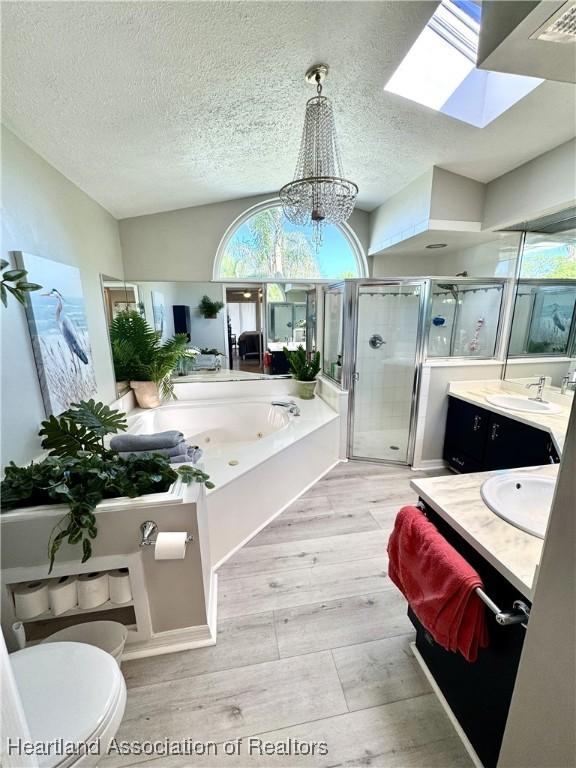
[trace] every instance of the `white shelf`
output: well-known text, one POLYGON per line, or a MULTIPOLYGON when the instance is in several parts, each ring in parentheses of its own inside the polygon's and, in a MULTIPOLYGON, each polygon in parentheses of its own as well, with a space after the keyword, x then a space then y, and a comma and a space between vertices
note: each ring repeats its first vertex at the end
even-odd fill
POLYGON ((48 611, 32 618, 26 619, 17 619, 25 624, 30 623, 47 620, 55 620, 77 615, 85 615, 97 612, 124 608, 135 605, 133 600, 122 603, 113 603, 109 600, 101 605, 86 609, 74 608, 55 616, 52 611, 48 611))

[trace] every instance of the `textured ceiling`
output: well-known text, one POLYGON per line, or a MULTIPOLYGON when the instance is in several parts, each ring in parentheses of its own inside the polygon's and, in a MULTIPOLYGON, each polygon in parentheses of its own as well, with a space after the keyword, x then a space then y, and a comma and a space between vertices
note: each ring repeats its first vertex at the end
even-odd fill
POLYGON ((437 2, 210 2, 3 2, 3 118, 7 125, 65 175, 119 218, 272 192, 293 177, 306 100, 313 93, 302 77, 312 63, 323 60, 332 66, 325 93, 333 98, 346 173, 360 186, 359 206, 370 210, 434 164, 485 182, 568 140, 574 133, 575 88, 568 84, 546 82, 492 124, 480 130, 382 91, 385 83, 434 10, 437 2))

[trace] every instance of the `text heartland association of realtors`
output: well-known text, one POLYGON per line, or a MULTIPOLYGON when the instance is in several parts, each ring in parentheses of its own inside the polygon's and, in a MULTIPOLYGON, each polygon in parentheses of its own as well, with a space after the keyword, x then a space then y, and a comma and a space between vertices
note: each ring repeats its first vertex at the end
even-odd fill
POLYGON ((233 739, 219 744, 213 741, 196 741, 190 738, 179 740, 166 739, 145 741, 112 739, 108 746, 99 739, 81 742, 68 741, 61 739, 46 741, 30 741, 7 738, 6 751, 8 755, 17 755, 54 756, 59 757, 108 754, 140 756, 206 756, 211 755, 244 756, 326 756, 329 752, 327 743, 322 741, 308 741, 292 738, 279 741, 270 741, 255 737, 233 739))

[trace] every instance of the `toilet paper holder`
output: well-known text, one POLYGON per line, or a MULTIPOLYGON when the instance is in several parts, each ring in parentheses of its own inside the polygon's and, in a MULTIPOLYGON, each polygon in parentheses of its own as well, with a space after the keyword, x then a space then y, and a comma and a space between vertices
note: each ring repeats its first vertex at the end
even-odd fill
MULTIPOLYGON (((153 521, 145 521, 140 526, 141 536, 140 547, 148 546, 152 546, 156 544, 156 542, 158 531, 158 525, 153 521)), ((186 534, 186 543, 189 543, 193 541, 193 536, 190 534, 186 534)))

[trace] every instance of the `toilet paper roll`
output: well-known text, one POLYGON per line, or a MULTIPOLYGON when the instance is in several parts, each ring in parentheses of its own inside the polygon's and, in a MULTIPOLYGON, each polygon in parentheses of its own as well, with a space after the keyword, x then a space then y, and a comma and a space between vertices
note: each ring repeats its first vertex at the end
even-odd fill
POLYGON ((107 573, 95 572, 96 573, 83 574, 78 577, 77 585, 78 595, 78 604, 81 609, 87 609, 96 607, 106 602, 109 598, 109 581, 107 573))
POLYGON ((46 613, 49 609, 48 584, 46 581, 31 581, 19 584, 13 587, 13 592, 15 604, 15 611, 18 618, 24 620, 35 618, 41 614, 46 613))
POLYGON ((49 584, 48 589, 50 608, 54 616, 61 615, 67 611, 77 607, 78 603, 77 584, 77 578, 74 576, 64 576, 59 579, 52 580, 49 584))
POLYGON ((155 547, 155 560, 166 560, 183 559, 185 556, 187 532, 160 532, 157 536, 155 547))
POLYGON ((112 603, 117 604, 122 604, 128 602, 132 599, 132 593, 129 573, 128 568, 121 568, 108 573, 109 579, 109 598, 112 603))

